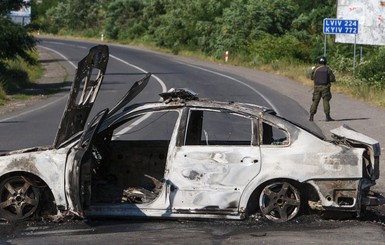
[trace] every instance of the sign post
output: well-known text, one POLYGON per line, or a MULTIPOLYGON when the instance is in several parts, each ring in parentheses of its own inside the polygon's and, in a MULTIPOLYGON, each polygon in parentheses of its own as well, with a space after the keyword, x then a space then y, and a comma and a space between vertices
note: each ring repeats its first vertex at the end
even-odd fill
POLYGON ((355 35, 354 48, 354 52, 353 71, 353 77, 355 73, 356 53, 356 36, 358 33, 358 28, 359 24, 358 20, 350 19, 335 19, 325 18, 323 21, 323 33, 325 34, 324 47, 324 55, 326 58, 326 35, 329 34, 353 34, 355 35))

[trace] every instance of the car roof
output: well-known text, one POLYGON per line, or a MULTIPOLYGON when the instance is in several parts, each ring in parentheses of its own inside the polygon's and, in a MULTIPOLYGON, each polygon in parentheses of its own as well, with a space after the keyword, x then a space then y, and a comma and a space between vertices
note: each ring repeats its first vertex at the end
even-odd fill
POLYGON ((298 127, 308 132, 321 139, 325 138, 324 136, 302 125, 279 116, 277 114, 273 109, 255 104, 241 102, 227 101, 220 101, 203 98, 199 98, 198 94, 187 88, 173 88, 168 91, 159 95, 164 99, 162 101, 139 103, 130 105, 124 108, 122 112, 116 115, 116 117, 106 124, 110 125, 115 121, 119 120, 136 111, 140 113, 144 111, 154 111, 172 109, 182 108, 186 107, 228 111, 245 115, 260 116, 263 118, 268 114, 285 122, 298 127))
POLYGON ((187 107, 191 108, 212 109, 210 110, 228 111, 245 115, 249 115, 256 116, 266 114, 276 115, 275 111, 269 108, 253 104, 229 101, 219 101, 203 98, 199 98, 192 90, 186 89, 170 89, 169 92, 159 94, 163 97, 163 101, 146 102, 133 104, 127 106, 120 112, 106 119, 106 123, 102 126, 102 130, 106 129, 116 122, 123 120, 136 114, 140 114, 144 112, 178 109, 187 107))

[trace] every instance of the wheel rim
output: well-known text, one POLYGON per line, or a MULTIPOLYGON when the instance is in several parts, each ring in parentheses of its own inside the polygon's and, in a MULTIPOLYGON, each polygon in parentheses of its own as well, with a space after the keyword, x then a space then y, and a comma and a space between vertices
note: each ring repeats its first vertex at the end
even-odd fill
POLYGON ((11 177, 2 182, 0 189, 0 216, 5 218, 11 221, 21 220, 26 218, 30 216, 37 210, 39 203, 39 193, 38 189, 34 187, 27 181, 21 176, 14 176, 16 177, 11 177))
POLYGON ((297 188, 290 184, 286 182, 278 182, 266 186, 262 191, 259 200, 259 204, 261 211, 264 216, 270 220, 277 222, 284 222, 294 218, 299 212, 301 202, 300 198, 300 194, 297 188))

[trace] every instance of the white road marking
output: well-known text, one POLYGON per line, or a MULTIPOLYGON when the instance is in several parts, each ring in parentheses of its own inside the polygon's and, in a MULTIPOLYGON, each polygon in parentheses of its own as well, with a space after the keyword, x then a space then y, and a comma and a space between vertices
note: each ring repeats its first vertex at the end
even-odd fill
MULTIPOLYGON (((128 62, 113 55, 111 55, 109 56, 121 62, 138 70, 144 72, 142 73, 147 73, 149 72, 143 69, 138 66, 134 65, 128 62)), ((167 91, 167 88, 164 82, 157 76, 153 74, 152 73, 151 77, 155 78, 160 85, 161 85, 163 93, 167 91)))
MULTIPOLYGON (((152 115, 152 113, 148 113, 146 114, 132 123, 128 126, 124 128, 118 132, 114 135, 113 139, 115 139, 119 138, 119 135, 122 135, 126 133, 144 121, 152 115)), ((140 67, 132 64, 128 62, 113 55, 111 55, 109 56, 121 62, 138 70, 143 72, 144 73, 148 73, 147 71, 140 67)), ((160 85, 161 85, 163 93, 167 91, 167 88, 164 82, 157 76, 152 74, 151 77, 155 78, 160 85)))
POLYGON ((53 41, 49 41, 49 43, 53 44, 64 45, 62 46, 72 47, 84 49, 88 49, 86 50, 90 49, 88 47, 76 44, 70 44, 62 42, 53 41))
POLYGON ((276 114, 280 114, 278 108, 276 108, 270 100, 265 96, 253 87, 235 78, 222 73, 211 70, 194 65, 179 61, 175 61, 178 63, 191 67, 208 72, 216 75, 221 76, 234 81, 238 83, 247 87, 256 93, 267 102, 272 109, 278 113, 276 114))
POLYGON ((66 61, 70 64, 71 64, 76 70, 77 66, 65 56, 61 53, 53 49, 47 47, 41 46, 39 44, 39 47, 46 49, 59 55, 60 56, 66 61))

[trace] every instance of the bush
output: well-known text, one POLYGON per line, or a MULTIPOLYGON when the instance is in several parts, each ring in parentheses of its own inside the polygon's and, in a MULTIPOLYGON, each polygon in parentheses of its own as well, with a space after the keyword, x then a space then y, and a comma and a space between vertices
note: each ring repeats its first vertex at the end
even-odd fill
POLYGON ((358 65, 357 70, 357 77, 362 80, 370 86, 371 86, 378 89, 385 89, 385 61, 384 63, 385 57, 385 48, 380 48, 378 53, 369 60, 358 65))
POLYGON ((21 68, 14 67, 7 70, 7 71, 4 75, 3 89, 8 93, 14 93, 23 88, 29 86, 29 80, 28 73, 24 70, 21 68))
POLYGON ((20 57, 27 61, 33 64, 34 60, 30 56, 29 50, 30 51, 34 50, 36 44, 36 40, 28 33, 26 28, 25 28, 20 25, 14 23, 8 19, 4 17, 0 16, 0 65, 3 66, 4 61, 8 59, 13 59, 17 57, 20 57))
POLYGON ((349 73, 353 71, 353 59, 342 56, 336 56, 338 57, 333 57, 329 59, 328 60, 328 64, 334 71, 339 72, 345 73, 349 72, 349 73))
POLYGON ((25 61, 20 57, 6 61, 1 73, 0 77, 0 81, 1 89, 5 93, 14 93, 18 92, 22 89, 27 88, 32 86, 34 81, 41 77, 43 70, 41 66, 38 62, 38 54, 35 52, 30 52, 29 55, 33 61, 32 64, 25 61))
MULTIPOLYGON (((145 32, 145 28, 140 24, 133 24, 133 26, 125 30, 121 30, 118 36, 117 37, 118 40, 134 40, 141 37, 145 32)), ((113 33, 108 34, 111 36, 112 34, 113 33)))
POLYGON ((6 93, 4 87, 4 78, 1 74, 0 77, 0 105, 3 105, 4 103, 7 99, 6 93))
POLYGON ((309 59, 309 54, 308 50, 298 39, 291 35, 275 36, 267 34, 261 40, 255 41, 251 43, 250 47, 250 51, 264 63, 271 63, 277 60, 284 59, 288 59, 305 60, 309 59))

